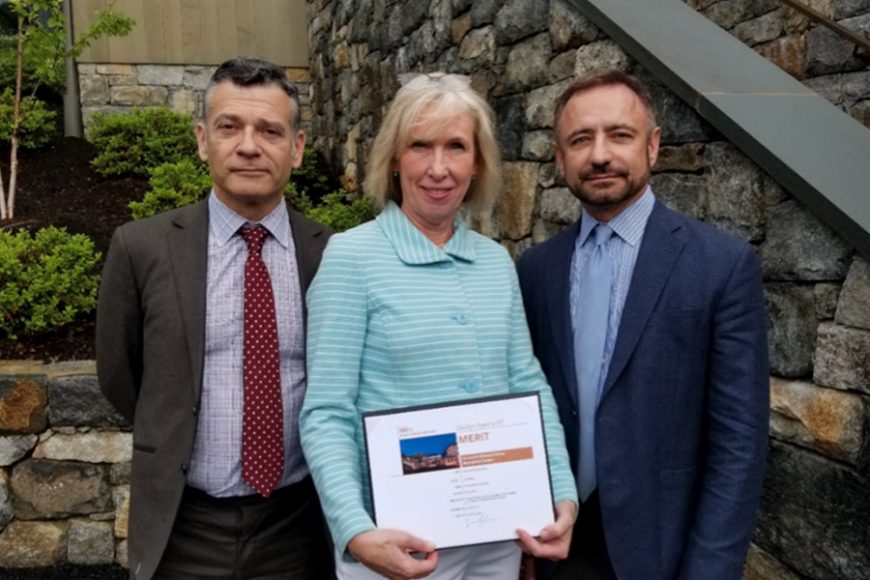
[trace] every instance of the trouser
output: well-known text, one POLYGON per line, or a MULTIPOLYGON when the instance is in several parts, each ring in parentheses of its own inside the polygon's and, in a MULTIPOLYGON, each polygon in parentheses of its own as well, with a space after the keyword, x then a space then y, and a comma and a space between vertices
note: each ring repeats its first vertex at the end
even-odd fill
MULTIPOLYGON (((518 579, 521 552, 516 542, 511 541, 498 543, 440 550, 438 556, 438 566, 434 573, 426 578, 430 580, 512 580, 518 579)), ((380 580, 382 576, 355 562, 351 563, 343 561, 340 555, 336 554, 336 572, 339 580, 380 580)))
POLYGON ((571 545, 568 559, 556 563, 552 575, 543 577, 549 580, 616 580, 616 576, 609 558, 603 529, 600 504, 598 491, 596 490, 580 505, 573 532, 571 545))
POLYGON ((303 580, 328 579, 333 577, 331 552, 316 492, 310 478, 277 490, 268 499, 257 495, 233 498, 214 498, 199 490, 186 488, 166 549, 154 578, 158 580, 217 580, 275 580, 282 579, 303 580))

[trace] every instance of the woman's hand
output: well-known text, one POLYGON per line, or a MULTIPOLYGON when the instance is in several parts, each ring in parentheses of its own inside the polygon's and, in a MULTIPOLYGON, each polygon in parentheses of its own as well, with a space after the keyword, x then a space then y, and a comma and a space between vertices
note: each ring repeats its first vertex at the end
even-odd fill
POLYGON ((347 545, 348 551, 358 560, 367 567, 391 580, 406 580, 428 576, 435 570, 438 562, 438 555, 433 544, 402 531, 385 529, 375 529, 356 535, 347 545), (425 560, 412 557, 411 552, 421 552, 426 554, 425 560))
POLYGON ((570 500, 564 500, 555 505, 557 518, 554 523, 541 529, 538 540, 524 530, 517 530, 522 549, 527 553, 535 557, 553 560, 565 559, 568 555, 571 541, 573 526, 576 518, 577 508, 576 503, 570 500))

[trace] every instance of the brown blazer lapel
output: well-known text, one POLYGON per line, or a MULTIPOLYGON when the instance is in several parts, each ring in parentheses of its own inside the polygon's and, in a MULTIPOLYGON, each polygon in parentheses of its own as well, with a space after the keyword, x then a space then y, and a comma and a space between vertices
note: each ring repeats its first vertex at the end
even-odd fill
POLYGON ((189 207, 189 211, 182 212, 172 221, 175 228, 168 235, 168 245, 176 293, 188 350, 192 375, 193 397, 198 401, 201 390, 204 360, 206 298, 208 241, 208 207, 205 201, 189 207))

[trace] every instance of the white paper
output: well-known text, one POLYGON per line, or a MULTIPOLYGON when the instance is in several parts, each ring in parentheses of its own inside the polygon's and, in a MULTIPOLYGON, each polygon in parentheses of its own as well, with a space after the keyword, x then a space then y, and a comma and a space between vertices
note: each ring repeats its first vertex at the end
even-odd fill
POLYGON ((533 393, 385 413, 367 414, 364 418, 375 518, 378 527, 405 530, 442 548, 516 539, 516 529, 521 528, 534 535, 555 519, 538 394, 533 393))

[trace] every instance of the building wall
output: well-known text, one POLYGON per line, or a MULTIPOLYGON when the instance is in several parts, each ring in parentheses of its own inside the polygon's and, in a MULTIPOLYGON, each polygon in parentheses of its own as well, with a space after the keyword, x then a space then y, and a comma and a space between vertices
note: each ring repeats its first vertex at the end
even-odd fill
MULTIPOLYGON (((516 254, 546 239, 578 217, 579 205, 558 177, 551 150, 553 101, 574 76, 599 67, 616 67, 633 72, 651 84, 663 132, 663 148, 651 182, 659 198, 668 205, 751 242, 762 258, 768 314, 772 407, 770 454, 761 510, 746 578, 859 579, 870 567, 870 375, 870 263, 715 130, 571 6, 555 0, 314 0, 308 2, 313 143, 343 175, 344 186, 355 190, 361 182, 371 142, 402 73, 442 71, 467 74, 495 111, 504 161, 505 186, 491 218, 477 226, 516 254)), ((861 120, 870 91, 866 57, 826 49, 838 42, 773 1, 695 0, 693 5, 782 66, 797 60, 793 73, 861 120), (803 56, 784 58, 795 53, 775 46, 806 46, 803 56)), ((816 0, 817 4, 843 22, 865 26, 870 10, 867 0, 816 0)))
POLYGON ((111 4, 121 13, 136 20, 133 30, 126 37, 97 39, 77 60, 85 63, 216 65, 236 55, 256 55, 287 67, 306 67, 308 58, 305 13, 305 0, 157 0, 71 0, 73 28, 76 37, 82 34, 93 20, 95 13, 111 4))
MULTIPOLYGON (((167 106, 181 113, 193 115, 198 118, 203 114, 205 90, 216 66, 187 65, 79 64, 77 66, 79 78, 80 95, 83 123, 86 133, 95 113, 109 114, 125 112, 138 107, 167 106)), ((287 68, 288 76, 298 85, 303 129, 307 131, 310 127, 309 85, 310 76, 307 68, 287 68)))

